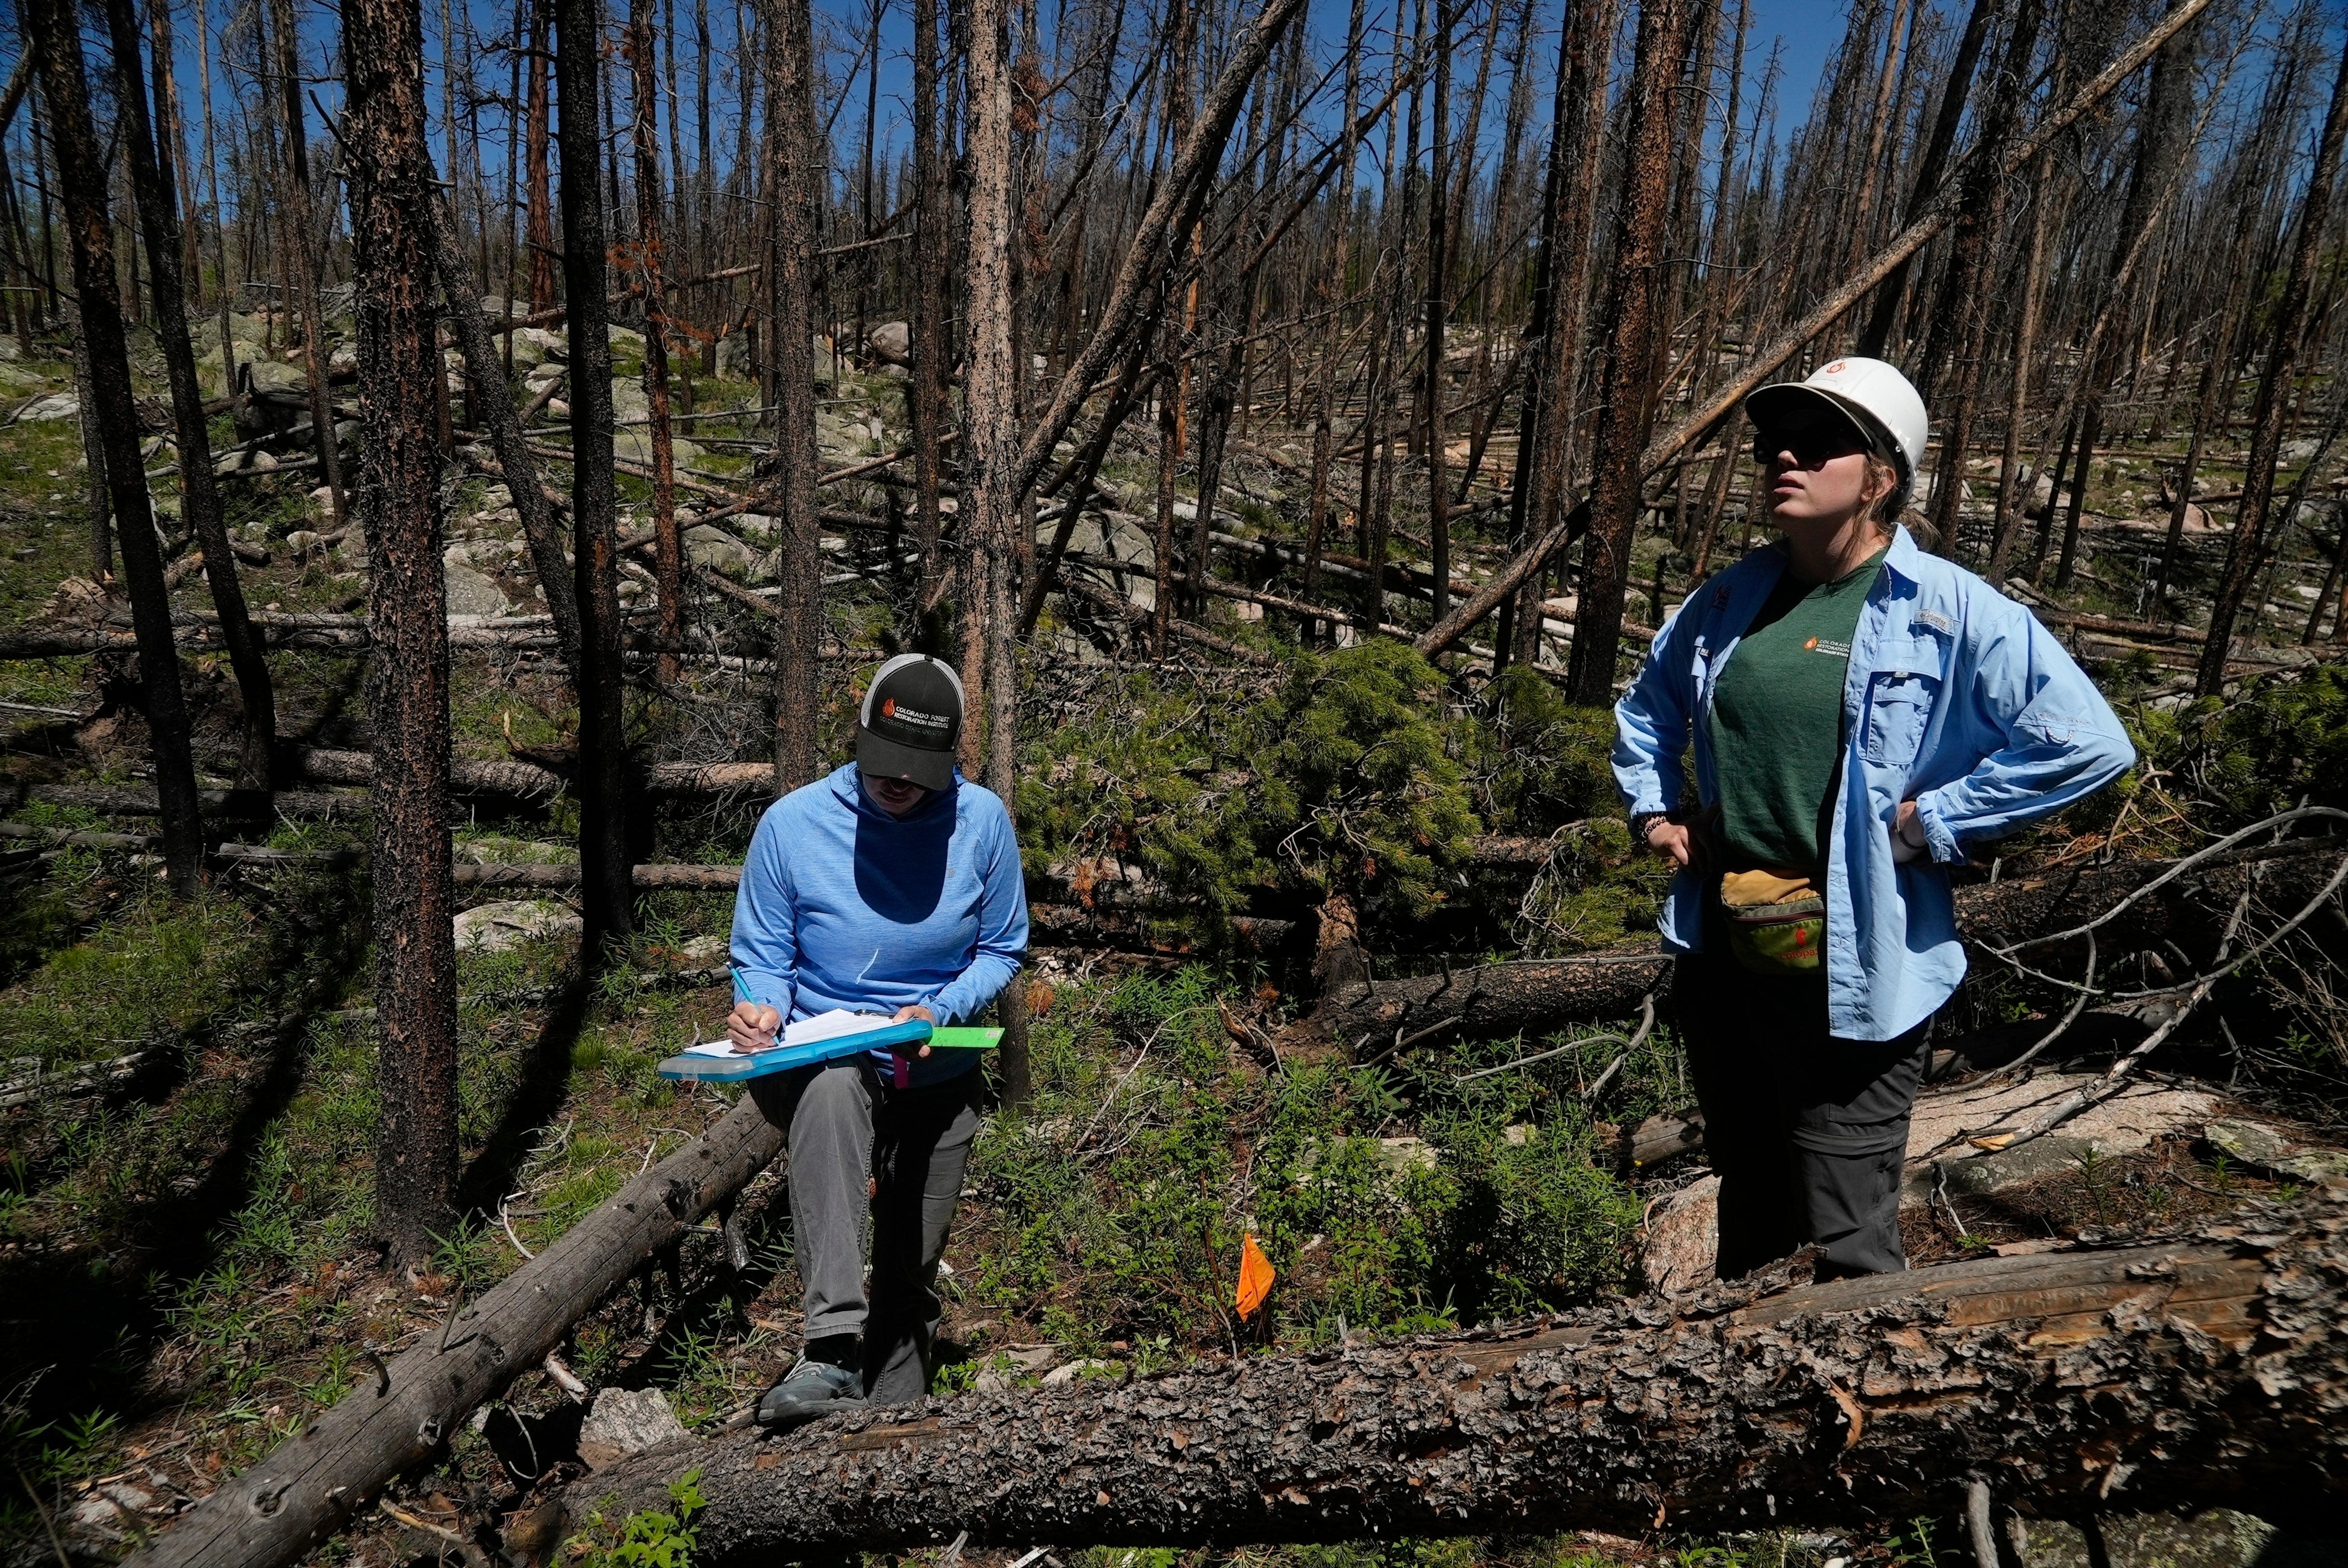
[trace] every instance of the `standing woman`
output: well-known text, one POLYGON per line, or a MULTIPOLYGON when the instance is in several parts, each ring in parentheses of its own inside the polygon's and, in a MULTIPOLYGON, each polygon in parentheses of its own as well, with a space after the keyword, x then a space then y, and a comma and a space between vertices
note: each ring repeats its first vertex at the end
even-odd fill
POLYGON ((1853 357, 1746 399, 1773 520, 1783 534, 1701 585, 1673 615, 1617 712, 1613 767, 1637 835, 1679 866, 1660 925, 1676 961, 1673 990, 1720 1188, 1717 1273, 1731 1278, 1814 1242, 1824 1247, 1821 1278, 1905 1268, 1897 1205, 1910 1110, 1927 1062, 1929 1023, 1965 973, 1948 872, 1976 846, 2003 837, 2099 790, 2133 764, 2133 746, 2095 685, 2029 610, 1918 544, 1897 522, 1925 448, 1928 415, 1912 384, 1889 363, 1853 357), (1682 757, 1693 744, 1694 793, 1687 792, 1682 757))

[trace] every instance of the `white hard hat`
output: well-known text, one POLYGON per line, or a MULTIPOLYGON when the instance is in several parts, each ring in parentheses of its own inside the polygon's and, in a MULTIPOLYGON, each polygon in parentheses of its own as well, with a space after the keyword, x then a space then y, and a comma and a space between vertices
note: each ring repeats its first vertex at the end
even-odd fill
POLYGON ((1758 389, 1745 400, 1744 410, 1757 426, 1787 424, 1823 405, 1849 418, 1862 437, 1900 468, 1903 502, 1925 455, 1930 418, 1916 388, 1896 366, 1878 359, 1853 356, 1833 360, 1801 383, 1778 384, 1758 389))

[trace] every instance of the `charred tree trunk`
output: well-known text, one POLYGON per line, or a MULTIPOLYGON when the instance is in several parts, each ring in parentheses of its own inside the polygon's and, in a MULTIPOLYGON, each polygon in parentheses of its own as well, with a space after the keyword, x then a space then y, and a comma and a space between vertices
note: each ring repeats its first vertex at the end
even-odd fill
POLYGON ((683 550, 675 511, 674 455, 671 426, 661 208, 662 187, 654 108, 657 96, 652 0, 632 0, 625 49, 632 66, 632 138, 634 151, 639 277, 644 290, 644 348, 642 374, 647 401, 654 491, 654 551, 662 654, 657 674, 665 682, 677 679, 676 652, 682 646, 683 550))
POLYGON ((565 664, 575 689, 582 689, 580 618, 577 599, 555 508, 550 502, 499 357, 499 347, 469 282, 454 225, 426 187, 427 207, 412 217, 425 234, 489 436, 521 525, 534 571, 544 595, 565 664))
POLYGON ((910 343, 911 381, 909 403, 914 455, 916 532, 921 556, 919 604, 926 606, 943 569, 939 554, 941 460, 945 409, 946 275, 949 265, 949 198, 943 156, 938 139, 939 67, 937 0, 913 0, 913 177, 916 187, 913 242, 915 254, 910 343))
POLYGON ((559 252, 550 173, 551 113, 549 33, 557 0, 531 0, 530 10, 525 149, 525 181, 530 204, 525 243, 530 254, 530 287, 533 312, 549 308, 557 302, 559 252))
MULTIPOLYGON (((963 491, 971 579, 965 586, 963 613, 981 621, 984 668, 985 781, 1009 810, 1016 811, 1018 538, 1022 528, 1018 475, 1021 446, 1013 335, 1014 290, 1012 246, 1014 218, 1012 63, 1008 56, 1008 14, 1004 0, 981 0, 968 12, 968 170, 970 242, 967 259, 969 342, 964 395, 963 491)), ((1025 1008, 1016 983, 1001 994, 1000 1009, 1005 1031, 999 1060, 1006 1100, 1024 1101, 1030 1090, 1025 1008)))
MULTIPOLYGON (((1935 200, 1962 126, 1972 80, 2002 0, 1974 0, 1961 36, 1932 131, 1918 163, 1901 227, 1913 226, 1935 200)), ((1883 277, 1856 352, 1864 356, 1883 357, 1901 306, 1912 258, 1903 258, 1883 277)))
POLYGON ((131 603, 162 819, 166 869, 173 893, 184 897, 195 891, 202 863, 201 825, 191 750, 191 726, 171 629, 169 600, 143 466, 117 276, 105 161, 95 135, 77 20, 71 0, 28 0, 24 12, 29 43, 36 52, 63 203, 88 380, 87 405, 98 434, 102 462, 92 470, 104 476, 112 514, 118 522, 123 576, 131 603))
POLYGON ((1649 371, 1663 323, 1663 267, 1672 159, 1670 135, 1675 114, 1673 98, 1688 19, 1687 0, 1642 0, 1632 81, 1628 90, 1629 139, 1614 256, 1615 275, 1601 413, 1594 448, 1591 510, 1568 690, 1577 702, 1598 705, 1611 702, 1635 525, 1639 517, 1653 383, 1649 371))
POLYGON ((376 1226, 401 1262, 424 1259, 452 1221, 458 1163, 454 892, 448 871, 450 697, 432 384, 442 371, 427 302, 431 274, 424 230, 414 218, 428 197, 420 17, 416 0, 351 0, 344 8, 351 111, 352 227, 356 263, 360 411, 365 440, 361 478, 372 568, 369 710, 376 737, 372 774, 380 1102, 376 1164, 376 1226))
MULTIPOLYGON (((348 523, 326 367, 324 312, 317 290, 317 257, 314 236, 317 216, 310 183, 299 65, 299 41, 291 0, 273 0, 270 6, 283 97, 283 119, 287 164, 281 202, 287 276, 302 322, 306 389, 312 415, 312 436, 329 497, 329 513, 336 528, 348 523)), ((436 384, 445 397, 445 371, 436 367, 436 384)))
POLYGON ((264 789, 270 786, 275 724, 274 694, 263 647, 251 624, 221 510, 203 406, 189 332, 182 283, 185 246, 167 163, 159 159, 147 111, 137 17, 128 0, 108 0, 106 9, 125 121, 123 132, 149 262, 157 327, 171 395, 184 520, 202 554, 206 580, 214 601, 244 712, 244 736, 237 774, 241 788, 264 789))
POLYGON ((559 178, 563 225, 563 267, 569 317, 573 478, 574 588, 581 624, 580 712, 583 955, 592 967, 607 941, 627 937, 632 928, 633 899, 627 844, 627 758, 623 707, 622 625, 617 597, 616 495, 606 275, 607 236, 598 155, 602 117, 599 73, 600 0, 558 0, 556 79, 561 163, 559 178))
MULTIPOLYGON (((1613 0, 1570 11, 1560 46, 1536 291, 1523 353, 1533 358, 1520 419, 1515 480, 1511 491, 1511 543, 1521 553, 1557 526, 1572 466, 1573 395, 1581 363, 1582 317, 1615 19, 1613 0)), ((1510 655, 1529 668, 1538 666, 1546 559, 1533 562, 1511 604, 1510 655)))
POLYGON ((2246 263, 2234 266, 2222 308, 2211 328, 2197 396, 2195 419, 2188 439, 2187 453, 2172 481, 2175 488, 2161 559, 2152 590, 2156 610, 2170 600, 2194 486, 2222 393, 2230 387, 2239 319, 2250 275, 2246 263))
POLYGON ((68 304, 63 319, 71 338, 73 375, 77 404, 77 430, 83 456, 86 506, 89 528, 89 570, 92 582, 106 589, 113 574, 112 500, 108 487, 104 442, 98 422, 97 395, 90 374, 88 336, 80 330, 78 310, 68 304))
MULTIPOLYGON (((1445 457, 1444 361, 1449 300, 1450 219, 1454 196, 1449 167, 1454 13, 1446 0, 1435 0, 1436 71, 1433 89, 1426 272, 1422 306, 1424 314, 1423 370, 1428 489, 1428 531, 1433 616, 1438 622, 1448 615, 1450 596, 1450 555, 1447 479, 1445 457)), ((1471 142, 1466 150, 1471 159, 1475 150, 1471 142)))
POLYGON ((1321 388, 1315 409, 1307 536, 1303 576, 1304 599, 1317 600, 1321 562, 1330 522, 1330 478, 1334 452, 1334 422, 1340 394, 1339 348, 1344 340, 1343 308, 1350 289, 1350 246, 1359 142, 1360 63, 1365 16, 1363 0, 1352 0, 1344 60, 1343 114, 1338 170, 1339 190, 1334 208, 1334 253, 1322 275, 1317 296, 1328 317, 1322 337, 1320 362, 1321 388))
MULTIPOLYGON (((1970 445, 1981 348, 1986 329, 1985 300, 1999 270, 1995 255, 2002 235, 2006 181, 1996 163, 1978 159, 1966 175, 1951 244, 1951 258, 1915 376, 1928 406, 1943 411, 1942 441, 1931 500, 1931 548, 1952 559, 1956 550, 1967 448, 1970 445)), ((1984 145, 1994 145, 2010 134, 2029 81, 2043 8, 2035 0, 2026 0, 2002 55, 1981 133, 1984 145)))
POLYGON ((2343 140, 2348 138, 2348 49, 2343 49, 2318 152, 2302 195, 2299 226, 2282 290, 2274 310, 2272 333, 2252 411, 2251 437, 2242 496, 2197 678, 2197 696, 2216 696, 2223 684, 2235 624, 2261 559, 2281 446, 2289 427, 2287 400, 2298 360, 2319 250, 2329 227, 2343 140))
POLYGON ((733 1565, 834 1551, 912 1550, 967 1531, 971 1543, 1205 1545, 1600 1529, 1628 1533, 1840 1524, 1953 1510, 1980 1474, 2034 1512, 2089 1513, 2114 1499, 2284 1508, 2310 1521, 2337 1511, 2348 1483, 2348 1429, 2336 1419, 2348 1362, 2348 1206, 2333 1197, 2250 1213, 2153 1244, 1967 1262, 1919 1272, 1789 1286, 1789 1272, 1713 1290, 1681 1310, 1649 1297, 1510 1327, 1288 1356, 1245 1358, 1100 1389, 1043 1389, 850 1416, 773 1442, 750 1434, 654 1449, 576 1485, 561 1505, 570 1519, 667 1505, 669 1482, 691 1469, 709 1506, 698 1522, 695 1563, 733 1565))
POLYGON ((779 529, 775 757, 777 794, 785 794, 818 777, 817 682, 821 610, 819 593, 820 559, 812 374, 813 296, 820 264, 816 256, 816 235, 826 160, 814 118, 815 69, 808 0, 775 0, 768 9, 767 109, 774 125, 770 181, 773 228, 772 282, 777 481, 779 529))
POLYGON ((2029 491, 2020 478, 2021 432, 2031 384, 2031 360, 2035 352, 2049 204, 2053 200, 2051 159, 2041 159, 2033 183, 2031 223, 2018 284, 2020 295, 1999 477, 1999 492, 1984 575, 1993 585, 2003 585, 2016 535, 2026 509, 2029 491))

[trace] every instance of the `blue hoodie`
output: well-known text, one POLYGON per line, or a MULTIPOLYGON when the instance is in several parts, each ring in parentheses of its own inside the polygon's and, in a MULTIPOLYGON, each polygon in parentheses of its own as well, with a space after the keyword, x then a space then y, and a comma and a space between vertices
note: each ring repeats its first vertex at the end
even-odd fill
MULTIPOLYGON (((869 799, 852 762, 778 801, 763 815, 744 865, 731 937, 731 956, 750 997, 797 1021, 836 1008, 891 1014, 905 1005, 928 1005, 941 1025, 973 1020, 1014 977, 1024 961, 1029 931, 1021 859, 1009 814, 997 795, 956 775, 952 787, 932 794, 905 817, 893 817, 869 799)), ((955 1076, 975 1065, 978 1053, 952 1050, 913 1061, 911 1081, 915 1086, 955 1076)), ((886 1068, 891 1055, 876 1050, 874 1058, 886 1068)))

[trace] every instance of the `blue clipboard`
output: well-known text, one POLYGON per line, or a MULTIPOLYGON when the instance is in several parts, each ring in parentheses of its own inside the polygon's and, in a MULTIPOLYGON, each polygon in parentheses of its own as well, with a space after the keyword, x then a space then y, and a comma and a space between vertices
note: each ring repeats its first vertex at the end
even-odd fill
POLYGON ((800 1045, 784 1046, 747 1056, 676 1055, 660 1061, 656 1070, 661 1078, 685 1081, 739 1082, 795 1068, 901 1045, 932 1044, 935 1049, 983 1050, 995 1044, 1002 1031, 994 1028, 937 1027, 917 1019, 800 1045))

